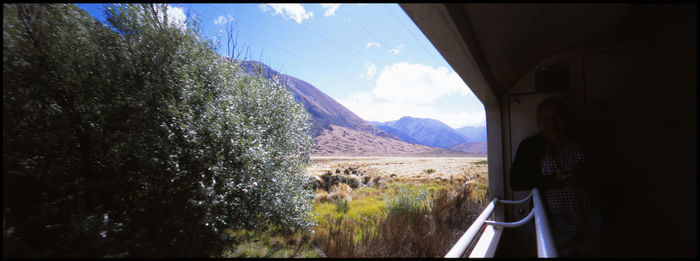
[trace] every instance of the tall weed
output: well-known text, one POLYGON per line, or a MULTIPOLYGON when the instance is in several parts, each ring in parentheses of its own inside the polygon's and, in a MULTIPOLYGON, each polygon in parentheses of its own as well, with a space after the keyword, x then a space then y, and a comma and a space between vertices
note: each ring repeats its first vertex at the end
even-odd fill
POLYGON ((452 246, 478 215, 482 209, 480 202, 472 200, 472 186, 463 185, 440 190, 432 194, 428 197, 424 194, 413 192, 406 188, 397 187, 396 197, 387 201, 386 215, 367 219, 364 223, 341 218, 330 221, 327 229, 321 229, 314 238, 314 243, 329 257, 442 257, 452 246))
POLYGON ((403 187, 399 187, 397 190, 397 194, 393 197, 388 199, 386 205, 387 211, 387 215, 392 216, 408 215, 416 213, 422 210, 424 206, 424 202, 428 195, 423 191, 418 192, 412 191, 407 188, 403 187))
POLYGON ((334 203, 336 207, 336 211, 339 212, 343 213, 347 213, 350 208, 350 206, 347 200, 338 198, 339 199, 335 199, 334 203))

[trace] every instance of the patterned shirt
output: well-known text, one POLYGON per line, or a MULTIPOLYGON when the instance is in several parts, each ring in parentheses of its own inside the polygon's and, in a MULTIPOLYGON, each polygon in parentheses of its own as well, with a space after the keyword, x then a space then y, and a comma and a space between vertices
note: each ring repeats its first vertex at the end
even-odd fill
MULTIPOLYGON (((579 184, 574 183, 567 185, 555 185, 543 191, 547 207, 555 233, 571 233, 582 232, 588 234, 594 234, 600 232, 601 222, 601 217, 599 212, 592 208, 590 194, 579 184)), ((568 171, 585 164, 585 158, 578 145, 572 145, 567 146, 557 153, 549 149, 545 153, 540 162, 541 170, 544 175, 554 175, 559 171, 568 171)), ((586 175, 582 171, 580 175, 586 175)))

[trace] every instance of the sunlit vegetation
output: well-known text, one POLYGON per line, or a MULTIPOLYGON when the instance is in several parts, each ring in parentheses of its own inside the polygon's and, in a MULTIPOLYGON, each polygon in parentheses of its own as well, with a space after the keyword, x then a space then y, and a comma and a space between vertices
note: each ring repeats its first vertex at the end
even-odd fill
POLYGON ((451 184, 447 182, 427 184, 419 183, 406 183, 394 181, 384 188, 380 196, 361 197, 370 193, 364 188, 357 190, 358 199, 352 200, 347 214, 339 211, 328 203, 317 203, 314 208, 319 218, 319 224, 314 227, 313 243, 328 257, 442 257, 456 241, 458 237, 480 212, 483 205, 473 198, 475 186, 467 184, 451 184))
POLYGON ((230 258, 250 257, 257 258, 264 257, 277 258, 300 257, 320 257, 319 251, 310 245, 310 238, 311 234, 307 231, 298 231, 294 233, 285 233, 274 230, 253 230, 240 229, 236 230, 227 230, 228 235, 233 239, 232 247, 225 249, 221 257, 230 258))
POLYGON ((249 232, 249 236, 243 237, 241 233, 237 234, 240 242, 225 252, 224 256, 233 257, 442 257, 457 240, 485 206, 486 184, 486 172, 458 174, 453 180, 404 180, 397 178, 390 181, 385 185, 366 186, 344 192, 343 197, 337 196, 330 198, 325 190, 317 190, 312 214, 316 223, 311 230, 291 235, 270 231, 249 232))
POLYGON ((225 247, 236 241, 223 231, 240 229, 263 230, 273 226, 286 233, 309 229, 313 222, 311 214, 313 192, 307 188, 307 179, 302 176, 310 160, 311 146, 309 115, 279 81, 249 76, 234 61, 220 57, 198 29, 196 19, 189 19, 185 29, 169 23, 164 5, 110 5, 106 7, 108 29, 77 6, 63 4, 3 4, 3 199, 4 257, 205 257, 220 256, 225 247))
MULTIPOLYGON (((183 29, 168 22, 163 5, 110 5, 106 8, 109 29, 72 4, 3 5, 3 174, 4 180, 3 237, 4 257, 380 257, 441 257, 478 213, 487 197, 487 180, 480 167, 471 166, 460 175, 436 178, 444 169, 414 169, 424 177, 373 177, 371 185, 359 186, 357 179, 313 192, 306 174, 312 147, 308 114, 279 81, 250 76, 241 70, 236 61, 220 57, 198 29, 198 20, 190 18, 183 29)), ((346 168, 343 175, 363 174, 346 168)))
POLYGON ((487 165, 487 161, 485 160, 481 160, 483 161, 478 161, 473 164, 480 165, 487 165))

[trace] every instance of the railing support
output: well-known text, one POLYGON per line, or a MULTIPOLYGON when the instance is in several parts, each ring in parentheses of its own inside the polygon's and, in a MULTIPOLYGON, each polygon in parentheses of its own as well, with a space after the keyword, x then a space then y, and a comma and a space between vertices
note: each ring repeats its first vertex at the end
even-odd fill
POLYGON ((533 195, 533 194, 532 190, 526 197, 520 200, 515 201, 509 200, 499 200, 498 204, 499 203, 508 204, 520 204, 525 202, 531 199, 533 195))
POLYGON ((480 245, 479 252, 470 256, 476 257, 492 257, 495 252, 495 246, 497 246, 502 228, 507 228, 518 227, 528 222, 534 218, 535 222, 538 257, 558 257, 558 255, 551 232, 541 196, 538 189, 534 188, 526 198, 517 201, 505 200, 500 201, 496 196, 446 255, 445 258, 460 258, 481 228, 485 223, 487 226, 487 230, 476 245, 480 245), (532 209, 527 217, 515 222, 501 222, 486 220, 491 214, 498 203, 513 204, 518 204, 526 202, 529 198, 533 200, 532 209))
POLYGON ((535 215, 535 209, 533 208, 528 215, 524 218, 518 221, 514 222, 502 222, 487 220, 484 222, 488 225, 507 228, 511 228, 518 227, 530 221, 535 215))
POLYGON ((484 222, 490 215, 494 209, 498 201, 497 196, 484 210, 452 248, 445 256, 445 258, 460 258, 464 253, 469 245, 481 228, 483 226, 484 222))
POLYGON ((558 255, 550 229, 549 224, 542 200, 539 192, 537 188, 534 188, 532 191, 534 203, 535 219, 535 223, 537 242, 538 253, 538 257, 558 257, 558 255))

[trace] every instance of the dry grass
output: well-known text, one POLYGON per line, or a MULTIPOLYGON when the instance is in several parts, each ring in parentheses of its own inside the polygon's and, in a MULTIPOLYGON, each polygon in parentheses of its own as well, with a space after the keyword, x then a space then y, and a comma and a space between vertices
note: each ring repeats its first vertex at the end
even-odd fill
POLYGON ((314 198, 316 202, 322 202, 320 203, 336 201, 334 200, 339 199, 348 201, 352 201, 353 198, 352 193, 352 188, 348 185, 344 183, 339 183, 330 188, 329 193, 322 189, 316 189, 316 193, 314 198))
POLYGON ((355 198, 346 213, 337 212, 337 208, 330 203, 316 204, 315 208, 319 215, 319 225, 314 229, 317 233, 313 238, 313 244, 330 257, 443 257, 478 215, 488 199, 487 190, 488 186, 486 158, 316 158, 312 167, 324 172, 328 170, 343 169, 350 167, 362 169, 365 176, 388 178, 387 186, 367 187, 353 191, 340 187, 332 189, 328 200, 345 196, 355 198), (419 196, 422 192, 429 193, 427 198, 419 196), (397 174, 392 179, 390 174, 397 174), (412 210, 403 211, 406 207, 412 210), (401 207, 396 207, 397 201, 401 207))
POLYGON ((227 249, 222 253, 222 257, 227 258, 240 258, 244 257, 263 258, 269 257, 276 258, 309 257, 320 257, 319 250, 310 245, 311 239, 310 232, 300 231, 290 234, 267 230, 257 231, 253 231, 242 229, 237 230, 226 230, 227 234, 236 242, 232 247, 227 249))
POLYGON ((223 256, 230 257, 443 257, 481 211, 487 197, 487 166, 483 158, 326 158, 316 160, 310 170, 317 168, 319 173, 327 171, 343 170, 349 167, 360 168, 364 173, 363 178, 369 176, 373 178, 383 177, 387 179, 383 186, 368 186, 353 190, 346 184, 335 185, 328 191, 317 189, 314 204, 314 213, 317 223, 312 232, 300 232, 297 236, 288 237, 269 232, 257 232, 253 235, 237 234, 238 243, 223 256), (392 200, 406 191, 418 194, 425 191, 428 195, 416 210, 391 215, 388 206, 392 200), (390 174, 398 174, 393 179, 390 174), (427 169, 436 170, 428 173, 427 169), (414 170, 413 175, 408 169, 414 170))
POLYGON ((314 192, 316 192, 314 199, 318 202, 327 202, 331 201, 331 196, 330 198, 329 193, 322 189, 318 189, 314 192))
POLYGON ((471 186, 463 185, 440 190, 430 196, 429 206, 410 212, 405 212, 400 215, 388 215, 368 220, 362 223, 347 219, 338 218, 329 222, 328 230, 321 230, 314 238, 314 243, 329 257, 442 257, 458 239, 461 234, 473 221, 480 212, 482 208, 478 202, 471 200, 472 194, 471 186))
POLYGON ((388 179, 391 174, 396 174, 398 179, 409 180, 433 180, 442 178, 449 179, 451 175, 459 175, 465 173, 469 174, 487 172, 487 164, 474 164, 480 162, 485 162, 486 157, 313 157, 313 163, 307 168, 311 174, 320 175, 330 170, 343 169, 350 167, 358 168, 364 171, 364 175, 384 177, 388 179), (431 173, 425 173, 427 169, 432 169, 431 173))
POLYGON ((333 186, 330 191, 329 196, 332 199, 342 199, 350 201, 352 200, 352 188, 348 185, 344 183, 340 183, 338 184, 333 186))

